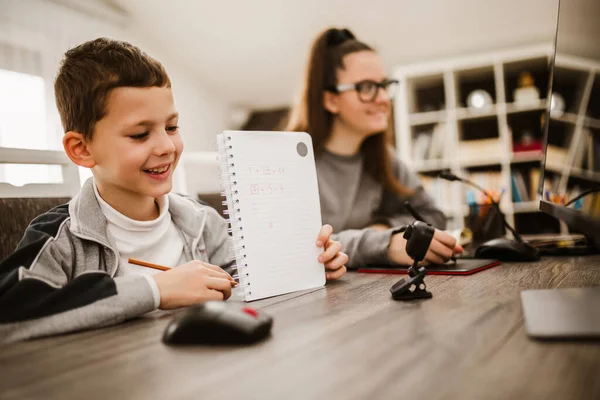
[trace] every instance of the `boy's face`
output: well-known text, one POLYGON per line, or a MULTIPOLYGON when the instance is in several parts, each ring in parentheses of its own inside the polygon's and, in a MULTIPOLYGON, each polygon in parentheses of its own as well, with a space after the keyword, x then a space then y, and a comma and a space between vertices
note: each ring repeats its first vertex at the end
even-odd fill
POLYGON ((87 145, 95 163, 92 171, 103 196, 117 196, 122 200, 134 200, 149 197, 157 198, 169 192, 172 187, 172 176, 184 147, 178 129, 178 115, 170 88, 162 87, 137 88, 133 87, 121 87, 112 90, 107 101, 106 115, 96 123, 92 139, 87 145))

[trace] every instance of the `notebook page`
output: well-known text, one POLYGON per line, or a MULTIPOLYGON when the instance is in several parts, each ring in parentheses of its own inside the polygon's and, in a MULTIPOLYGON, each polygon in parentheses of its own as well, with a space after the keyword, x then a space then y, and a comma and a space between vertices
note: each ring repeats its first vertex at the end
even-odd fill
POLYGON ((325 283, 324 266, 316 260, 322 251, 315 244, 321 225, 321 219, 316 170, 310 136, 306 133, 286 132, 253 132, 227 131, 223 134, 230 136, 235 176, 231 181, 236 183, 235 188, 238 192, 240 225, 243 229, 243 240, 246 268, 245 272, 249 273, 250 286, 245 288, 247 301, 321 286, 325 283), (297 148, 300 142, 304 143, 305 157, 299 154, 297 148))

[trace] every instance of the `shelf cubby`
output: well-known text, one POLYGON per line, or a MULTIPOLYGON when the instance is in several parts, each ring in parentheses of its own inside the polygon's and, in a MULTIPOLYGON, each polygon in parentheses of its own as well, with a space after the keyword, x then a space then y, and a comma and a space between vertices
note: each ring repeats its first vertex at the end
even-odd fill
POLYGON ((518 87, 520 75, 525 72, 530 73, 534 81, 534 85, 538 90, 540 99, 545 99, 547 96, 549 76, 549 61, 548 57, 538 57, 536 58, 526 59, 508 62, 503 65, 505 81, 505 90, 506 102, 510 104, 515 102, 514 92, 518 87))
POLYGON ((445 109, 445 92, 443 78, 443 74, 439 74, 429 75, 412 79, 408 82, 410 95, 409 99, 410 114, 436 112, 445 109))
POLYGON ((600 73, 596 73, 594 76, 594 80, 588 103, 586 112, 586 116, 598 123, 600 126, 600 73))
POLYGON ((565 99, 565 112, 567 113, 578 114, 582 99, 583 94, 588 76, 588 72, 584 71, 585 70, 572 69, 562 66, 556 66, 554 72, 553 93, 558 93, 565 99))
MULTIPOLYGON (((559 224, 551 217, 539 212, 537 188, 541 180, 557 190, 564 189, 569 185, 589 186, 600 183, 600 63, 562 55, 556 57, 553 89, 565 99, 565 108, 562 113, 553 113, 550 117, 547 157, 544 148, 538 149, 544 138, 543 121, 549 107, 549 61, 555 57, 552 42, 541 45, 435 61, 398 67, 393 75, 403 83, 397 97, 395 114, 398 154, 418 172, 431 179, 445 169, 459 175, 483 174, 496 183, 497 189, 507 188, 501 205, 509 220, 515 222, 518 231, 525 233, 560 232, 559 224), (432 128, 444 124, 444 153, 439 159, 417 160, 412 155, 413 144, 418 132, 432 128), (539 95, 515 101, 515 91, 519 86, 520 74, 529 72, 539 95), (485 90, 492 98, 493 104, 481 110, 468 107, 467 98, 473 90, 485 90), (513 202, 512 173, 519 173, 520 190, 525 190, 528 196, 517 202, 513 202), (524 141, 520 140, 526 131, 532 135, 524 141), (589 154, 582 158, 579 149, 585 149, 589 154), (545 161, 544 177, 540 176, 545 161)), ((451 196, 438 200, 453 225, 462 223, 466 208, 465 192, 469 189, 455 185, 451 196)))
POLYGON ((497 103, 496 94, 496 87, 494 77, 493 65, 486 65, 468 69, 460 70, 456 72, 457 103, 458 107, 466 108, 468 107, 467 100, 469 95, 475 90, 484 90, 491 96, 493 104, 497 103))

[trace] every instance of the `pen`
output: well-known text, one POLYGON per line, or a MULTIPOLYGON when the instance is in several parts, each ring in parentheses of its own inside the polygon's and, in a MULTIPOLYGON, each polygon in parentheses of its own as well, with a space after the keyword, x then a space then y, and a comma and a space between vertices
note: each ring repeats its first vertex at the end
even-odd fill
MULTIPOLYGON (((404 206, 415 219, 423 222, 427 223, 424 219, 412 206, 408 201, 404 201, 404 206)), ((456 262, 456 257, 455 259, 454 253, 451 257, 452 262, 456 262)))
MULTIPOLYGON (((141 266, 155 269, 163 271, 167 271, 171 269, 171 268, 164 266, 150 263, 132 258, 129 258, 128 261, 131 264, 133 264, 141 266)), ((237 286, 238 283, 234 281, 231 281, 231 286, 233 287, 237 286)))
POLYGON ((404 204, 404 206, 415 219, 424 222, 426 222, 422 216, 416 211, 408 201, 407 200, 404 204))
POLYGON ((500 201, 502 198, 502 197, 506 191, 506 189, 504 186, 501 191, 499 196, 498 203, 500 203, 500 201))

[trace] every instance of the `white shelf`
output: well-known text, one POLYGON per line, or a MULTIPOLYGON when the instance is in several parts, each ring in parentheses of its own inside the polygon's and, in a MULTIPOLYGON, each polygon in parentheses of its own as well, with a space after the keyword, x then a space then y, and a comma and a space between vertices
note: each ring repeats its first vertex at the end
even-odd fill
POLYGON ((542 161, 544 157, 543 151, 539 150, 532 151, 514 152, 511 154, 511 163, 524 163, 536 161, 542 161))
POLYGON ((530 201, 526 202, 519 202, 513 203, 513 213, 517 214, 518 213, 522 213, 535 212, 539 211, 539 201, 530 201))
POLYGON ((502 159, 500 155, 496 156, 484 156, 476 158, 472 158, 462 159, 459 160, 459 165, 462 167, 477 167, 481 166, 502 165, 502 159))
POLYGON ((434 160, 426 160, 414 161, 414 169, 418 172, 429 172, 439 170, 450 169, 450 162, 447 160, 432 159, 434 160))
MULTIPOLYGON (((508 192, 504 201, 510 219, 521 214, 538 212, 538 201, 511 204, 511 177, 514 169, 537 168, 544 159, 543 151, 513 152, 509 145, 523 129, 539 126, 539 116, 547 110, 549 98, 540 99, 527 105, 518 104, 512 101, 516 78, 521 70, 529 70, 533 73, 546 73, 547 61, 554 57, 554 47, 548 43, 543 46, 532 46, 403 66, 396 69, 394 77, 406 83, 400 89, 395 100, 394 114, 396 138, 400 155, 409 160, 415 126, 445 122, 448 148, 445 154, 445 160, 430 160, 412 163, 418 172, 433 175, 437 171, 448 169, 455 173, 473 172, 479 166, 484 174, 489 169, 501 174, 494 177, 495 185, 506 187, 508 192), (425 77, 435 77, 436 84, 444 94, 445 110, 420 113, 411 113, 417 88, 425 77), (477 86, 493 94, 494 103, 487 111, 479 111, 463 106, 465 91, 475 90, 477 86), (483 140, 493 134, 498 140, 498 147, 486 146, 476 147, 465 145, 461 154, 462 141, 467 142, 483 140), (482 128, 491 132, 481 132, 482 128)), ((578 107, 558 117, 549 117, 554 123, 563 124, 560 128, 566 132, 565 140, 579 140, 582 126, 600 130, 600 119, 584 115, 588 107, 585 87, 577 88, 570 92, 572 103, 578 107)), ((589 60, 559 57, 556 64, 561 74, 573 74, 588 86, 592 84, 591 74, 597 75, 600 70, 600 63, 589 60)), ((600 172, 584 171, 550 161, 546 168, 553 175, 560 177, 560 185, 571 176, 600 183, 600 172)), ((457 191, 444 205, 444 211, 458 219, 468 210, 464 196, 459 196, 457 191)), ((565 158, 569 160, 574 158, 571 150, 565 158)), ((562 147, 570 149, 570 143, 565 143, 562 147)), ((524 178, 529 180, 530 174, 524 174, 524 178)), ((545 98, 547 93, 540 92, 545 98)))
POLYGON ((597 172, 583 169, 579 168, 572 168, 570 172, 570 177, 576 177, 576 178, 589 180, 595 182, 600 182, 600 172, 597 172))
POLYGON ((577 120, 577 115, 572 113, 565 113, 559 117, 551 115, 551 120, 556 121, 557 121, 569 124, 576 124, 577 120))
POLYGON ((512 114, 525 112, 536 111, 542 111, 546 109, 547 103, 545 99, 541 99, 537 104, 533 104, 523 105, 515 103, 506 103, 506 110, 507 114, 512 114))
POLYGON ((557 164, 546 162, 545 169, 556 173, 562 173, 564 170, 565 166, 562 164, 557 164))
POLYGON ((458 120, 468 120, 477 119, 492 118, 497 116, 497 108, 494 104, 490 109, 486 110, 479 110, 471 108, 456 108, 456 116, 458 120))
POLYGON ((432 124, 440 122, 444 122, 446 119, 446 113, 443 109, 442 111, 434 111, 428 112, 414 113, 409 115, 409 125, 413 126, 432 124))
POLYGON ((584 121, 584 125, 587 127, 598 129, 600 129, 600 119, 595 119, 590 117, 586 117, 584 121))

